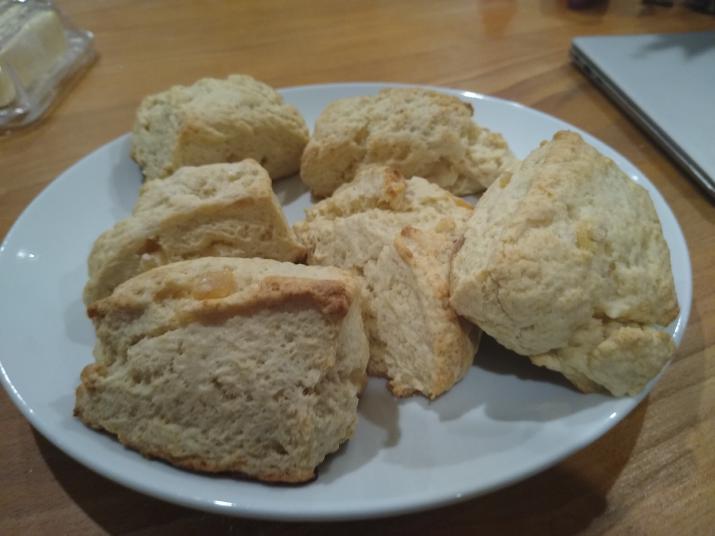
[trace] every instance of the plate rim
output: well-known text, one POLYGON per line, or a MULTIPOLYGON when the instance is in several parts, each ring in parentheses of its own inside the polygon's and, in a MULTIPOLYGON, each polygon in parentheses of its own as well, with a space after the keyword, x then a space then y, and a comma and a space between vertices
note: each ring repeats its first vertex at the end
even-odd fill
MULTIPOLYGON (((52 431, 34 412, 16 388, 5 367, 6 358, 0 357, 0 380, 9 398, 28 422, 44 437, 68 456, 98 474, 133 490, 182 506, 220 514, 249 518, 288 521, 331 521, 381 518, 441 507, 470 499, 522 481, 557 464, 606 434, 638 406, 670 366, 671 362, 635 397, 621 397, 632 401, 630 407, 598 429, 592 429, 558 456, 487 486, 456 490, 451 494, 405 503, 393 504, 397 499, 387 500, 371 509, 356 509, 347 504, 344 508, 318 511, 301 511, 250 506, 245 508, 239 503, 222 504, 199 497, 194 497, 189 493, 167 492, 113 470, 74 450, 52 431)), ((693 280, 690 253, 682 228, 671 208, 658 189, 638 167, 609 145, 580 128, 557 117, 514 101, 463 89, 424 84, 362 81, 290 86, 276 90, 284 96, 291 93, 353 89, 376 91, 390 87, 420 88, 472 99, 495 101, 541 117, 549 121, 555 120, 585 137, 587 141, 595 140, 618 156, 636 171, 645 182, 641 182, 638 177, 629 176, 648 191, 654 206, 660 205, 674 223, 673 232, 685 251, 685 257, 681 260, 687 269, 685 280, 685 303, 679 303, 681 310, 673 336, 677 349, 687 328, 692 305, 693 280)), ((0 245, 0 271, 6 261, 6 249, 24 223, 33 207, 72 176, 76 168, 110 145, 119 144, 132 135, 129 131, 101 145, 74 162, 48 183, 27 205, 12 224, 0 245)))

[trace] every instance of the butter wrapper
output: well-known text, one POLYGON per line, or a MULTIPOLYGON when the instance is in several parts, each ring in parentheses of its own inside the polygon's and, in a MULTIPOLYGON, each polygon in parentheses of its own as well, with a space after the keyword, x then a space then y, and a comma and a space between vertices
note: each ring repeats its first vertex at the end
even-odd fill
POLYGON ((52 2, 44 0, 0 0, 0 130, 7 130, 28 125, 39 119, 45 114, 57 97, 69 84, 71 80, 85 70, 96 58, 92 32, 77 29, 52 2))

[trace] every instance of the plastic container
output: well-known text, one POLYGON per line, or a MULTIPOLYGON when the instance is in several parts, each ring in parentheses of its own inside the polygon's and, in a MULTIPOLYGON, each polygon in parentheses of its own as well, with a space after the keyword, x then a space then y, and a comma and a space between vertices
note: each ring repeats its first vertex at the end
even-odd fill
POLYGON ((21 127, 40 119, 60 93, 73 78, 89 66, 96 58, 93 33, 78 29, 48 0, 0 0, 0 131, 21 127))

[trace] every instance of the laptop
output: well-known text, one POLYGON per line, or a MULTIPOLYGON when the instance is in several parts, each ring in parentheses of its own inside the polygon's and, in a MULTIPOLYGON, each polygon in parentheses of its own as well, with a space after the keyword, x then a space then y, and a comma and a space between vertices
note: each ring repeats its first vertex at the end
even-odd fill
POLYGON ((715 199, 715 31, 688 33, 579 37, 572 41, 571 56, 574 63, 598 86, 629 114, 637 122, 715 199))

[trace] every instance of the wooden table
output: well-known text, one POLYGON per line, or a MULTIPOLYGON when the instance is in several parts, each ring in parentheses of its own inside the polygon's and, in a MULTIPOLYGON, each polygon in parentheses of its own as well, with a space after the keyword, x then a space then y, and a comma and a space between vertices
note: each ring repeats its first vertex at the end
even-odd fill
POLYGON ((683 8, 646 7, 635 1, 605 3, 586 11, 569 11, 563 1, 430 1, 197 2, 181 1, 149 2, 62 0, 60 4, 79 26, 94 30, 101 59, 41 125, 0 139, 0 236, 4 236, 15 219, 40 190, 72 162, 128 130, 141 97, 176 83, 189 83, 201 77, 246 72, 276 87, 340 81, 397 81, 451 86, 515 100, 571 122, 611 145, 638 166, 659 188, 683 227, 692 256, 695 296, 688 329, 673 365, 649 397, 629 416, 603 438, 552 469, 499 492, 439 510, 378 521, 338 524, 284 524, 225 518, 185 509, 137 494, 92 473, 60 452, 34 431, 4 395, 0 395, 0 534, 234 532, 244 534, 422 533, 448 530, 455 534, 576 534, 715 534, 715 206, 630 120, 568 63, 570 38, 582 34, 636 33, 715 29, 715 18, 683 8))

